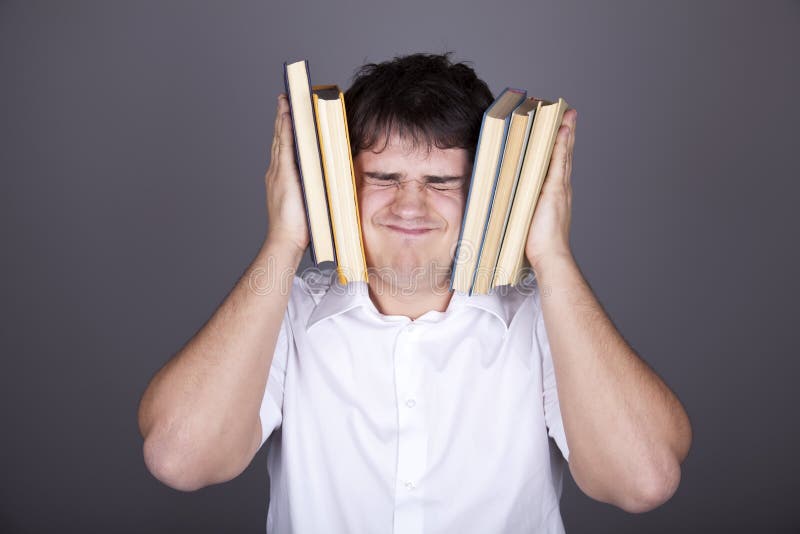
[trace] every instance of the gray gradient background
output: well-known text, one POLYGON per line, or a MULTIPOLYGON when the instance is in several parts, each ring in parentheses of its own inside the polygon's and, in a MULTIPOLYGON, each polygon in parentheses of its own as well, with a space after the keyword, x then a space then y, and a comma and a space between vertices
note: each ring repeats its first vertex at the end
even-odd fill
POLYGON ((677 495, 660 510, 634 516, 584 497, 569 480, 561 504, 567 532, 796 532, 800 529, 798 460, 797 241, 798 161, 800 9, 799 2, 480 2, 315 2, 0 2, 0 173, 0 214, 3 239, 0 389, 0 532, 263 532, 268 494, 264 452, 236 481, 185 494, 161 485, 145 471, 136 421, 137 402, 149 378, 209 317, 257 251, 265 234, 264 174, 283 59, 309 58, 315 80, 348 86, 356 66, 406 52, 455 50, 457 60, 470 60, 495 93, 507 85, 527 87, 532 95, 565 97, 579 112, 574 172, 573 250, 588 280, 623 334, 679 395, 691 416, 696 435, 677 495))

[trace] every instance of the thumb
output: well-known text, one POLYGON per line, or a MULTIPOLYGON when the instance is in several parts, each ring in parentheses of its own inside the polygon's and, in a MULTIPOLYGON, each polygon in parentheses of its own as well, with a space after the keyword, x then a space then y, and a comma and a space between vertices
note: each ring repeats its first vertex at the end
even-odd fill
POLYGON ((562 124, 557 133, 555 145, 552 152, 549 166, 543 186, 543 191, 562 191, 569 185, 568 178, 568 166, 569 152, 568 148, 570 137, 570 128, 562 124))

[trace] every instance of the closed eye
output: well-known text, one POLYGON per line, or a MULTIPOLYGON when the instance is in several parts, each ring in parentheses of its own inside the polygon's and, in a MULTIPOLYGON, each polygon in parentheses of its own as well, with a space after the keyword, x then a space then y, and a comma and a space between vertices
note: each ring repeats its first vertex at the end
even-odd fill
POLYGON ((382 187, 393 186, 398 186, 400 183, 400 175, 396 173, 386 173, 366 172, 363 174, 364 178, 364 182, 370 185, 382 187))
POLYGON ((428 188, 437 191, 447 192, 460 190, 466 182, 466 176, 446 176, 428 175, 424 176, 422 180, 414 180, 402 179, 400 173, 390 173, 364 172, 363 175, 365 183, 373 186, 385 188, 391 186, 398 187, 402 184, 408 181, 416 181, 421 182, 428 188))
POLYGON ((428 177, 427 182, 428 186, 438 191, 450 191, 459 190, 462 186, 464 182, 463 177, 428 177))

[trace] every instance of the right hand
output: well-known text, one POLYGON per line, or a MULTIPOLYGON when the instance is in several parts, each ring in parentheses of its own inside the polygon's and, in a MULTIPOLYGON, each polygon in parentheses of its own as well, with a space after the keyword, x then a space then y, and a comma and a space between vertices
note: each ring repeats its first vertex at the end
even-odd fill
POLYGON ((296 252, 303 253, 309 244, 309 237, 299 174, 295 158, 294 138, 288 100, 286 94, 279 94, 270 161, 265 177, 266 191, 266 201, 268 217, 268 241, 277 242, 296 248, 296 252))

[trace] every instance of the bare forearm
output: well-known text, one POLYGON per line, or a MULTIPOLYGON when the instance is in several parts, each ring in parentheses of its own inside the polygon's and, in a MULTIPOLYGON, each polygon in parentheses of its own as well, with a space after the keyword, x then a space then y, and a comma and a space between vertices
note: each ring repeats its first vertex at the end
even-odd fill
POLYGON ((300 260, 300 252, 282 244, 267 241, 245 273, 211 318, 175 357, 153 378, 142 399, 139 411, 139 426, 145 441, 145 459, 151 471, 166 483, 180 489, 193 489, 232 478, 247 466, 258 445, 260 436, 259 409, 279 330, 287 305, 293 274, 300 260))
POLYGON ((641 511, 654 507, 668 498, 677 486, 680 476, 680 464, 688 453, 691 437, 689 421, 678 399, 624 340, 601 307, 571 256, 558 256, 538 263, 536 272, 542 296, 542 307, 555 370, 562 416, 570 450, 570 467, 576 481, 587 494, 599 500, 612 503, 631 511, 641 511))

